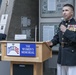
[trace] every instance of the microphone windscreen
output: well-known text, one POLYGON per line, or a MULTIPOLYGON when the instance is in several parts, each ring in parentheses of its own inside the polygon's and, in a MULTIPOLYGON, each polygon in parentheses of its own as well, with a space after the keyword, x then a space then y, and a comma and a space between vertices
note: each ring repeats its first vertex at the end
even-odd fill
POLYGON ((64 19, 62 16, 61 20, 63 21, 64 19))

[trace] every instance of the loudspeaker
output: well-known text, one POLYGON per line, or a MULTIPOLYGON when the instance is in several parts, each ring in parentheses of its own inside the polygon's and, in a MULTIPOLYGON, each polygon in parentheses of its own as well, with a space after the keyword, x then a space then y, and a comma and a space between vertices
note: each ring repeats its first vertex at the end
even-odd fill
POLYGON ((33 75, 33 65, 29 64, 13 64, 13 75, 33 75))

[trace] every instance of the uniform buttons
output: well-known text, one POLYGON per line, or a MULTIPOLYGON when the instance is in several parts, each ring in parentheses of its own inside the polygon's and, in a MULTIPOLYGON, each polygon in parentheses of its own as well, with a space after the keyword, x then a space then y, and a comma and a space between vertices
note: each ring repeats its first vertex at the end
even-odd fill
POLYGON ((68 25, 67 22, 66 25, 68 25))
POLYGON ((74 52, 74 50, 71 51, 74 52))
POLYGON ((64 40, 64 38, 61 39, 64 40))

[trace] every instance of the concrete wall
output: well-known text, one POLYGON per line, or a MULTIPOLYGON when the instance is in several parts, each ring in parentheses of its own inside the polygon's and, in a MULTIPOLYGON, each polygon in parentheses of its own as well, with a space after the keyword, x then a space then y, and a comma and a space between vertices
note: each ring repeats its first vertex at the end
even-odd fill
POLYGON ((0 61, 0 75, 10 75, 10 62, 4 61, 0 61))

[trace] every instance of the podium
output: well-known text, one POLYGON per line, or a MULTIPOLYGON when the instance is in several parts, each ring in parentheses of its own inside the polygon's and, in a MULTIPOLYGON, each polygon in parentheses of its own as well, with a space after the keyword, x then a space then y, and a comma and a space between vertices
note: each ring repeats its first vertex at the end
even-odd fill
MULTIPOLYGON (((14 65, 17 64, 18 65, 19 64, 23 64, 31 66, 32 64, 33 68, 32 66, 33 70, 31 71, 33 71, 31 75, 43 75, 43 61, 47 60, 48 58, 52 57, 52 51, 50 47, 44 42, 38 42, 24 41, 1 41, 1 50, 2 54, 1 59, 3 61, 10 61, 11 62, 10 67, 10 75, 15 75, 14 72, 14 65), (13 44, 17 44, 15 43, 20 44, 36 44, 36 56, 19 56, 11 55, 7 55, 7 48, 8 44, 7 46, 8 43, 13 44)), ((27 75, 29 74, 25 74, 23 75, 27 75)))

